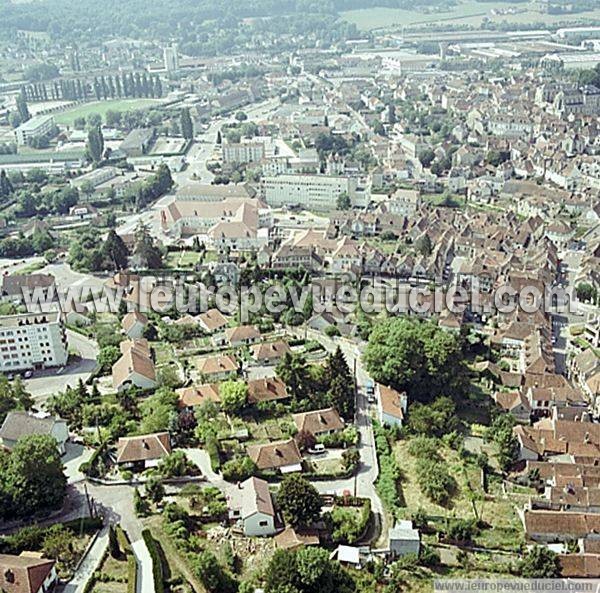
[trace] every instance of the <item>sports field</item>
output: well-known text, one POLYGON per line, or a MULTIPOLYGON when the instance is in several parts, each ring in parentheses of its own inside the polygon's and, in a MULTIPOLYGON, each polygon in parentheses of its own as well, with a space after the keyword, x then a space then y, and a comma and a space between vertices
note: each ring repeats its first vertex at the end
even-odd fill
POLYGON ((110 110, 117 111, 131 111, 146 108, 161 102, 155 99, 137 98, 139 99, 119 99, 93 102, 78 105, 73 108, 54 114, 56 123, 61 125, 72 126, 76 118, 85 117, 93 113, 97 113, 104 118, 106 112, 110 110))
POLYGON ((588 25, 595 20, 600 21, 600 6, 594 10, 570 15, 560 15, 544 14, 529 9, 527 4, 516 4, 508 2, 479 2, 475 0, 464 0, 460 4, 445 11, 439 10, 428 12, 421 10, 410 10, 387 8, 380 7, 342 12, 340 16, 345 20, 355 24, 361 30, 370 30, 382 28, 393 28, 408 27, 424 24, 450 24, 480 26, 485 17, 493 22, 506 22, 518 24, 528 23, 535 24, 539 23, 550 24, 569 21, 582 23, 588 25), (503 14, 493 15, 491 10, 508 9, 525 10, 516 14, 503 14))

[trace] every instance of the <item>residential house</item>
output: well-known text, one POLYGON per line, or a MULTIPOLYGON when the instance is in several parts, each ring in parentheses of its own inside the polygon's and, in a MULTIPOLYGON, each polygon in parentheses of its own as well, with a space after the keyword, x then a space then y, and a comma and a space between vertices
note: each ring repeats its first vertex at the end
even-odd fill
POLYGON ((24 302, 24 295, 39 295, 41 303, 52 301, 56 294, 55 277, 51 274, 37 273, 32 274, 18 274, 6 275, 2 277, 1 300, 7 302, 20 303, 24 302))
POLYGON ((235 377, 238 373, 239 365, 233 356, 227 354, 225 355, 220 355, 203 358, 198 363, 198 372, 204 377, 211 382, 220 381, 235 377))
POLYGON ((285 441, 281 441, 260 445, 252 445, 247 447, 247 453, 250 458, 255 464, 259 470, 275 470, 284 474, 302 471, 302 458, 296 442, 293 438, 285 441))
POLYGON ((260 338, 260 332, 254 325, 241 325, 225 330, 225 339, 229 346, 234 347, 239 347, 256 343, 260 338))
POLYGON ((150 349, 147 340, 142 338, 133 340, 125 340, 120 344, 121 356, 113 366, 112 371, 113 386, 117 391, 121 391, 135 385, 141 389, 152 389, 158 386, 155 368, 150 349))
POLYGON ((219 310, 215 308, 202 313, 198 317, 198 323, 202 330, 209 334, 213 334, 222 330, 228 326, 228 320, 219 310))
POLYGON ((69 438, 69 433, 66 421, 56 417, 35 415, 27 412, 19 411, 9 411, 0 429, 0 444, 7 449, 12 450, 21 438, 32 435, 47 435, 53 437, 56 441, 58 451, 63 456, 66 452, 66 444, 69 438))
POLYGON ((532 540, 542 543, 563 542, 590 538, 597 539, 597 535, 600 530, 600 513, 585 513, 545 510, 537 510, 525 509, 522 514, 522 519, 527 537, 532 540))
POLYGON ((52 590, 58 578, 55 566, 55 560, 42 558, 40 553, 32 552, 23 552, 19 555, 0 554, 0 590, 4 593, 46 593, 52 590))
POLYGON ((117 445, 116 462, 119 466, 141 470, 157 466, 161 460, 171 454, 171 446, 170 437, 168 432, 155 433, 131 437, 125 437, 119 438, 117 445))
POLYGON ((267 481, 255 477, 251 477, 238 484, 237 488, 230 490, 229 509, 229 518, 235 521, 242 530, 245 536, 251 537, 258 536, 270 536, 276 532, 275 521, 276 515, 272 498, 269 489, 269 485, 267 481))
POLYGON ((280 377, 267 377, 248 381, 248 404, 257 404, 265 402, 284 400, 290 397, 285 383, 280 377))
POLYGON ((304 431, 311 433, 316 437, 329 435, 344 429, 344 422, 335 408, 331 407, 330 408, 295 414, 293 414, 293 420, 299 432, 304 431))
POLYGON ((407 412, 407 394, 404 392, 401 393, 391 388, 378 383, 375 389, 375 393, 377 400, 377 413, 379 422, 385 426, 402 426, 407 412))
POLYGON ((220 403, 219 383, 208 383, 199 385, 186 387, 176 390, 179 397, 178 404, 180 408, 191 410, 206 403, 207 402, 220 403))
POLYGON ((288 343, 284 340, 276 340, 278 341, 257 344, 251 347, 251 356, 257 364, 264 365, 274 365, 278 364, 285 354, 293 352, 292 351, 288 343))
POLYGON ((121 321, 121 326, 124 333, 132 340, 142 338, 146 326, 148 322, 147 316, 137 311, 133 311, 126 314, 121 321))

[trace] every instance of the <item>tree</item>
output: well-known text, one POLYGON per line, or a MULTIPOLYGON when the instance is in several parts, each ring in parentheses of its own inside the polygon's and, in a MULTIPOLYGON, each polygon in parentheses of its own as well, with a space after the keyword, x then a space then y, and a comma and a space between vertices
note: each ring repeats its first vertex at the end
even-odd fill
POLYGON ((310 432, 304 429, 296 433, 295 439, 299 447, 300 451, 306 451, 314 448, 316 443, 316 439, 314 435, 310 432))
POLYGON ((418 157, 421 163, 425 168, 429 167, 434 160, 435 158, 435 153, 430 149, 426 149, 418 157))
POLYGON ((113 364, 119 359, 121 354, 118 347, 110 345, 101 348, 98 354, 97 358, 97 362, 99 366, 103 372, 109 372, 112 368, 113 364))
POLYGON ((237 588, 237 584, 230 574, 224 570, 213 553, 205 549, 197 555, 195 559, 191 560, 194 571, 206 589, 210 593, 234 593, 237 588))
POLYGON ((121 552, 116 532, 113 525, 110 523, 108 533, 108 547, 110 555, 114 558, 117 559, 121 557, 121 552))
POLYGON ((436 324, 405 317, 386 319, 377 324, 371 332, 363 359, 369 373, 377 382, 390 386, 400 392, 407 391, 410 401, 430 402, 437 396, 451 393, 454 397, 466 392, 468 372, 465 365, 458 336, 441 330, 436 324))
POLYGON ((342 456, 342 463, 345 471, 354 471, 360 462, 360 454, 358 450, 354 447, 343 451, 342 456))
POLYGON ((158 269, 162 268, 162 256, 152 237, 148 228, 140 222, 134 233, 135 239, 135 244, 133 256, 139 268, 158 269))
POLYGON ((497 461, 500 467, 503 471, 508 471, 518 458, 519 446, 517 438, 513 431, 516 422, 513 416, 509 414, 499 414, 493 421, 487 433, 488 438, 495 444, 497 461))
POLYGON ((444 506, 448 503, 452 494, 456 487, 456 481, 449 473, 445 465, 436 459, 422 457, 417 460, 416 469, 417 481, 422 492, 434 503, 444 506))
POLYGON ((162 480, 156 476, 152 476, 146 480, 145 489, 147 497, 155 503, 160 503, 165 495, 165 489, 162 480))
POLYGON ((298 353, 291 353, 287 352, 281 360, 276 369, 276 373, 286 384, 289 388, 292 396, 298 402, 308 395, 308 388, 310 381, 310 374, 304 356, 298 353))
POLYGON ((283 480, 279 489, 277 499, 286 520, 294 527, 309 525, 320 517, 321 509, 321 499, 319 494, 312 484, 298 474, 289 474, 283 480))
POLYGON ((20 122, 21 123, 28 121, 31 117, 28 107, 25 94, 25 89, 26 88, 22 87, 20 93, 17 97, 16 102, 17 111, 19 116, 20 122))
POLYGON ((418 252, 423 256, 428 257, 432 252, 433 247, 431 241, 430 237, 425 232, 415 243, 415 247, 418 252))
POLYGON ((73 538, 73 533, 64 526, 59 524, 51 526, 47 531, 44 538, 42 546, 42 551, 46 557, 55 559, 65 566, 71 567, 75 564, 77 556, 72 544, 73 538))
POLYGON ((349 196, 347 192, 341 192, 338 197, 336 204, 338 209, 343 211, 348 210, 350 209, 352 204, 349 196))
POLYGON ((180 121, 182 136, 187 140, 192 140, 194 136, 194 130, 193 123, 191 118, 189 108, 184 108, 181 113, 181 123, 180 121))
POLYGON ((329 551, 319 547, 307 547, 297 551, 283 550, 277 550, 272 556, 265 570, 265 593, 353 593, 356 589, 356 584, 348 572, 342 569, 339 563, 329 559, 329 551))
POLYGON ((219 394, 221 401, 221 408, 228 413, 238 413, 243 407, 246 404, 248 392, 247 385, 244 381, 237 381, 229 380, 222 383, 220 387, 219 394))
POLYGON ((111 264, 112 269, 117 270, 127 269, 128 261, 129 254, 126 246, 121 237, 117 234, 115 230, 111 229, 108 234, 105 242, 101 250, 103 255, 111 264))
POLYGON ((329 385, 328 393, 331 403, 338 411, 344 419, 349 420, 354 417, 355 405, 355 388, 354 379, 341 348, 338 346, 335 352, 328 357, 325 372, 326 379, 329 385))
POLYGON ((218 130, 217 133, 216 139, 216 143, 217 145, 221 145, 222 143, 222 135, 220 130, 218 130))
POLYGON ((92 126, 88 132, 88 136, 87 140, 86 149, 90 159, 95 163, 101 162, 104 150, 104 140, 100 126, 92 126))
POLYGON ((411 430, 418 434, 440 437, 456 429, 457 425, 456 410, 455 405, 450 397, 440 396, 431 403, 426 405, 419 402, 416 402, 411 405, 409 411, 409 420, 408 425, 411 430))
POLYGON ((59 508, 65 499, 67 481, 63 471, 62 461, 54 437, 47 435, 30 435, 20 438, 8 457, 5 467, 0 472, 0 489, 6 493, 12 502, 13 510, 16 516, 30 516, 41 510, 49 510, 59 508))
POLYGON ((13 193, 14 189, 12 183, 8 178, 4 169, 0 170, 0 197, 6 197, 13 193))
POLYGON ((577 298, 580 302, 584 302, 595 303, 598 301, 598 292, 596 288, 592 285, 587 282, 576 284, 576 294, 577 298))
POLYGON ((519 565, 519 571, 521 576, 528 578, 554 578, 559 576, 560 572, 557 555, 547 547, 541 546, 535 546, 527 551, 524 556, 519 565))

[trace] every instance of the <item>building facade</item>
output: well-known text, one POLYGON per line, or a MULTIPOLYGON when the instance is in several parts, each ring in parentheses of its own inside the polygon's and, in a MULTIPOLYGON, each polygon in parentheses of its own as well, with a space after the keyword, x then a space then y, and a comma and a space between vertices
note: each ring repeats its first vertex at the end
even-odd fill
POLYGON ((0 372, 9 373, 26 370, 66 365, 68 354, 68 347, 66 334, 59 310, 46 313, 33 313, 5 316, 0 317, 0 372))

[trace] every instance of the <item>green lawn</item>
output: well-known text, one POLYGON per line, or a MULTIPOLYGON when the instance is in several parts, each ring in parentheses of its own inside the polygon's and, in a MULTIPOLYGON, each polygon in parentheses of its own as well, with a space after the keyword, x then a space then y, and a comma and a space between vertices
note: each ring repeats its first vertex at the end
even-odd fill
POLYGON ((588 21, 600 18, 600 8, 594 10, 572 15, 559 15, 543 14, 530 10, 516 14, 492 15, 491 10, 496 9, 520 7, 524 8, 528 5, 516 5, 512 3, 499 1, 493 2, 479 2, 475 0, 465 0, 457 6, 445 12, 437 9, 426 12, 422 10, 408 10, 378 7, 366 9, 353 10, 340 13, 341 17, 348 22, 353 23, 361 30, 369 30, 381 28, 406 27, 430 23, 438 25, 444 23, 476 26, 480 26, 484 18, 488 18, 491 22, 528 23, 538 23, 551 24, 561 22, 588 21))
POLYGON ((196 264, 200 261, 202 254, 195 251, 177 251, 173 252, 169 252, 167 258, 167 267, 177 269, 193 269, 196 264))
POLYGON ((146 108, 161 102, 155 99, 147 99, 140 98, 136 99, 118 99, 87 103, 78 105, 73 108, 55 114, 55 120, 58 125, 73 126, 75 118, 86 117, 93 113, 97 113, 104 118, 107 111, 111 110, 116 111, 131 111, 146 108))

